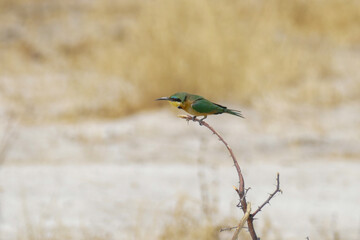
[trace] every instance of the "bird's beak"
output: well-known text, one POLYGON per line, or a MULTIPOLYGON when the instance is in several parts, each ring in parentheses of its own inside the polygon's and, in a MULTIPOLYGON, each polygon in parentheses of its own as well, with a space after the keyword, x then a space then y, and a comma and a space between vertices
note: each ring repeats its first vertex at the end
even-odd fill
POLYGON ((156 101, 161 100, 165 100, 170 101, 172 100, 168 97, 163 97, 156 99, 156 101))

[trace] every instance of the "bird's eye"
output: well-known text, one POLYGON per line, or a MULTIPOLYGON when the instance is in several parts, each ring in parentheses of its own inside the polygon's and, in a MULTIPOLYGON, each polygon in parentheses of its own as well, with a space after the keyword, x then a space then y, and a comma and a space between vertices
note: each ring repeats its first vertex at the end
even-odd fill
POLYGON ((172 97, 171 100, 173 101, 180 102, 182 101, 178 98, 176 98, 172 97))
POLYGON ((180 106, 178 106, 178 109, 182 109, 182 107, 180 106))

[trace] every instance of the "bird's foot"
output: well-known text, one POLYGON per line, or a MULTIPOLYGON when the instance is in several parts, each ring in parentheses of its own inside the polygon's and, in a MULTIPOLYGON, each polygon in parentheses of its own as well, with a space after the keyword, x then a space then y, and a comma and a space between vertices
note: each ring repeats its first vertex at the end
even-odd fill
POLYGON ((198 120, 200 126, 204 125, 203 124, 203 119, 206 119, 204 118, 203 118, 199 120, 195 117, 197 116, 193 116, 192 119, 192 121, 197 121, 198 120))
POLYGON ((204 119, 208 118, 207 117, 206 115, 205 117, 199 120, 199 124, 201 127, 204 123, 204 119))
POLYGON ((194 121, 194 117, 193 117, 189 115, 179 115, 178 117, 185 119, 189 125, 189 121, 192 120, 194 121))

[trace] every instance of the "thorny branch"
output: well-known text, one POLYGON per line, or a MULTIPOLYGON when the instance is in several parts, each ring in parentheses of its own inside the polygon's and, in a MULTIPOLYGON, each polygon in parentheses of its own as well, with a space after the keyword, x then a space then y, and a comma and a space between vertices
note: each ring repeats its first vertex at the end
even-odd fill
MULTIPOLYGON (((193 120, 192 121, 197 122, 202 126, 207 127, 212 133, 216 135, 219 139, 226 147, 230 154, 237 172, 239 180, 239 188, 234 187, 239 196, 240 200, 238 207, 241 207, 244 213, 244 216, 237 227, 232 239, 235 240, 238 238, 238 235, 246 220, 248 225, 248 229, 252 239, 257 240, 259 239, 256 234, 253 223, 254 217, 278 192, 282 192, 280 189, 279 172, 277 175, 277 185, 276 189, 260 207, 251 215, 251 203, 246 201, 246 193, 251 188, 245 189, 245 185, 241 169, 232 150, 225 140, 207 123, 194 117, 187 115, 180 115, 179 117, 184 119, 187 121, 193 120)), ((229 228, 232 229, 234 228, 229 228)))
POLYGON ((279 173, 277 173, 276 182, 277 182, 276 187, 276 188, 273 193, 269 194, 269 196, 265 202, 260 206, 258 208, 253 214, 252 212, 252 217, 255 217, 256 214, 261 211, 263 207, 267 204, 270 204, 270 200, 279 192, 282 193, 282 190, 280 188, 280 184, 279 173))

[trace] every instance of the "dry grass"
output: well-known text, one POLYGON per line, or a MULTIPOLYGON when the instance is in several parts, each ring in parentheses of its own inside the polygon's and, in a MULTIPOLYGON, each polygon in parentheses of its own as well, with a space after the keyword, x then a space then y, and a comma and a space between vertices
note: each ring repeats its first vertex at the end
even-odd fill
POLYGON ((170 216, 169 220, 163 229, 158 239, 160 240, 173 239, 175 240, 180 239, 207 239, 211 240, 219 239, 220 234, 219 231, 222 226, 217 226, 209 220, 202 219, 198 216, 196 216, 197 209, 193 209, 189 204, 188 199, 184 198, 180 198, 178 201, 176 206, 170 216))
MULTIPOLYGON (((90 2, 86 1, 0 0, 0 96, 13 112, 33 120, 36 115, 40 120, 55 118, 74 120, 84 117, 117 117, 137 110, 156 106, 151 99, 181 90, 203 94, 215 100, 235 101, 250 105, 258 99, 276 95, 282 100, 326 106, 330 106, 346 100, 360 99, 359 72, 354 72, 349 84, 341 83, 349 70, 338 71, 334 63, 338 55, 357 46, 360 39, 358 25, 360 21, 359 2, 355 0, 344 1, 338 0, 317 0, 309 2, 300 0, 241 1, 185 0, 119 1, 111 0, 90 2), (339 81, 341 86, 345 85, 346 90, 338 89, 339 81)), ((341 61, 345 65, 353 60, 351 56, 341 61)))
MULTIPOLYGON (((24 219, 25 221, 24 228, 20 229, 16 239, 21 240, 60 240, 67 239, 88 240, 135 239, 178 240, 221 240, 230 239, 234 230, 220 232, 220 229, 236 225, 239 220, 232 217, 221 220, 221 224, 214 223, 220 219, 205 220, 198 215, 198 206, 194 206, 190 199, 186 197, 180 197, 173 211, 168 214, 166 223, 160 228, 160 233, 156 234, 153 230, 160 227, 154 224, 149 226, 151 230, 145 227, 147 224, 140 221, 133 229, 123 230, 116 232, 108 233, 86 227, 71 227, 63 224, 60 220, 50 225, 43 219, 34 220, 24 210, 24 219)), ((281 234, 281 230, 275 227, 266 215, 257 220, 263 222, 262 227, 256 229, 258 234, 261 239, 274 239, 278 240, 285 239, 281 234)), ((317 226, 317 236, 324 240, 343 239, 337 231, 321 225, 317 226)), ((246 229, 239 234, 239 239, 246 240, 251 239, 246 229)), ((305 238, 305 234, 291 239, 305 238)), ((234 211, 240 210, 234 208, 234 211)))
MULTIPOLYGON (((220 232, 221 228, 236 225, 238 219, 231 218, 223 219, 221 225, 214 222, 220 220, 215 218, 206 220, 200 217, 197 207, 193 203, 188 197, 182 195, 178 200, 176 205, 172 212, 169 212, 166 223, 161 227, 160 232, 156 234, 145 227, 147 224, 139 221, 134 229, 122 230, 117 233, 116 232, 108 233, 86 227, 71 227, 66 225, 59 220, 54 223, 50 224, 40 217, 36 220, 29 216, 27 209, 23 208, 24 220, 24 226, 18 231, 17 240, 57 240, 70 239, 85 240, 138 239, 150 239, 165 240, 169 239, 176 240, 215 240, 230 239, 234 230, 230 231, 224 231, 220 232)), ((277 229, 272 226, 270 219, 265 219, 265 224, 260 232, 261 236, 267 239, 282 239, 277 229)), ((239 239, 250 240, 250 235, 245 231, 240 232, 239 239)), ((160 226, 149 224, 152 229, 158 229, 160 226)), ((234 208, 235 211, 239 209, 234 208)))

